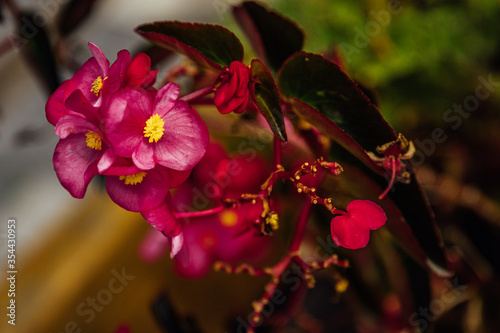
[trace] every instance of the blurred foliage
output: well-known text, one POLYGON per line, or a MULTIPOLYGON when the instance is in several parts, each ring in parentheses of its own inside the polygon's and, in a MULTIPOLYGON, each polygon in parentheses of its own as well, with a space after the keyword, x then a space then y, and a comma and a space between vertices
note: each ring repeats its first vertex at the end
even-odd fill
POLYGON ((333 47, 347 44, 357 49, 346 58, 347 70, 352 76, 368 86, 374 88, 381 96, 381 111, 396 128, 408 128, 427 118, 431 121, 441 121, 443 111, 472 92, 476 85, 476 75, 500 69, 500 27, 497 23, 500 12, 499 2, 487 0, 477 1, 356 1, 352 2, 311 0, 305 6, 296 0, 275 2, 276 9, 291 17, 303 27, 307 36, 305 49, 312 52, 322 53, 326 52, 325 46, 333 47), (360 31, 368 35, 369 43, 366 47, 356 47, 355 39, 360 31), (376 21, 382 12, 389 15, 389 19, 376 21), (369 29, 377 24, 379 31, 369 29))

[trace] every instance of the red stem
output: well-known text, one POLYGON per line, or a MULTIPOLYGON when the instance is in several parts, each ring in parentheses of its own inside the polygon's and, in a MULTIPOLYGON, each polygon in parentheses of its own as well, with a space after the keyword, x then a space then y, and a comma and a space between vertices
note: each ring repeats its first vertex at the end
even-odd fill
POLYGON ((308 219, 312 205, 311 200, 306 200, 301 210, 295 231, 290 248, 291 253, 298 251, 304 237, 307 225, 308 219))
POLYGON ((396 171, 395 158, 393 157, 391 157, 391 178, 389 183, 387 187, 381 195, 379 195, 378 199, 380 200, 384 198, 387 195, 394 184, 395 179, 396 175, 396 171))
POLYGON ((178 99, 181 100, 188 102, 192 102, 192 101, 205 96, 206 95, 213 92, 214 91, 214 87, 213 86, 210 86, 203 88, 186 95, 183 96, 178 99))
POLYGON ((217 207, 205 210, 192 212, 175 212, 174 214, 176 218, 182 218, 199 217, 211 215, 216 214, 223 211, 226 208, 223 206, 217 206, 217 207))

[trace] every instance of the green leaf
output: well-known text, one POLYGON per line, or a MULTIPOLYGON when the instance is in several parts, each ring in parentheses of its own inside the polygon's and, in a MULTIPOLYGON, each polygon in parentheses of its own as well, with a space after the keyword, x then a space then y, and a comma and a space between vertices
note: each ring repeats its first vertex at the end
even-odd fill
POLYGON ((287 97, 292 96, 310 105, 316 109, 323 115, 332 121, 356 141, 365 151, 375 151, 376 147, 396 139, 396 135, 391 127, 384 119, 376 107, 363 93, 356 83, 349 78, 337 65, 318 55, 314 54, 301 52, 296 54, 286 61, 278 75, 278 83, 282 93, 287 97))
POLYGON ((141 25, 134 30, 148 40, 158 45, 185 55, 198 64, 205 67, 213 68, 218 70, 234 61, 241 61, 243 57, 243 48, 239 40, 232 32, 221 26, 208 24, 192 23, 187 23, 175 21, 164 21, 141 25))
POLYGON ((252 1, 247 1, 240 5, 233 8, 233 13, 240 26, 250 41, 257 55, 266 65, 270 66, 276 72, 290 55, 302 50, 304 41, 303 33, 296 23, 276 12, 270 10, 252 1))
POLYGON ((265 66, 258 60, 254 59, 251 64, 251 70, 254 80, 256 81, 251 90, 252 96, 257 104, 259 110, 263 115, 267 121, 271 129, 280 140, 286 142, 287 138, 281 106, 280 97, 276 84, 271 74, 265 66))

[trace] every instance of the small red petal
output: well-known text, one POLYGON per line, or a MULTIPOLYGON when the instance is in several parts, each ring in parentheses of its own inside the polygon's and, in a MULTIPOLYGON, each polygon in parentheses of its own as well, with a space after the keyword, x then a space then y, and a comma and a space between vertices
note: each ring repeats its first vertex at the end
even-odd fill
POLYGON ((353 216, 355 213, 356 215, 360 214, 364 215, 364 219, 365 219, 370 229, 373 230, 377 229, 383 226, 387 219, 386 215, 382 208, 373 202, 368 200, 355 200, 348 204, 347 209, 347 214, 353 216))
POLYGON ((333 218, 331 224, 331 232, 333 241, 338 245, 350 249, 357 249, 362 248, 366 246, 369 240, 369 228, 362 224, 359 224, 357 219, 353 219, 347 214, 343 215, 340 215, 333 218))

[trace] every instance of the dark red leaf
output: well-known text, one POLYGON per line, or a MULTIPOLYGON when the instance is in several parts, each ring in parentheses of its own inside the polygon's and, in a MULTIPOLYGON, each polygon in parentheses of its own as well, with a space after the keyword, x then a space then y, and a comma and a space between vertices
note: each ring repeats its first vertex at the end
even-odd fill
POLYGON ((232 61, 241 61, 243 57, 243 48, 239 40, 232 32, 221 26, 208 24, 194 23, 187 23, 175 21, 167 21, 141 25, 134 30, 148 40, 162 47, 184 54, 199 65, 219 70, 225 66, 229 66, 232 61))
POLYGON ((238 6, 234 7, 233 12, 240 26, 249 39, 258 57, 268 66, 277 71, 286 59, 294 53, 302 50, 303 46, 304 37, 300 28, 292 21, 278 13, 268 9, 252 1, 248 1, 238 6))

